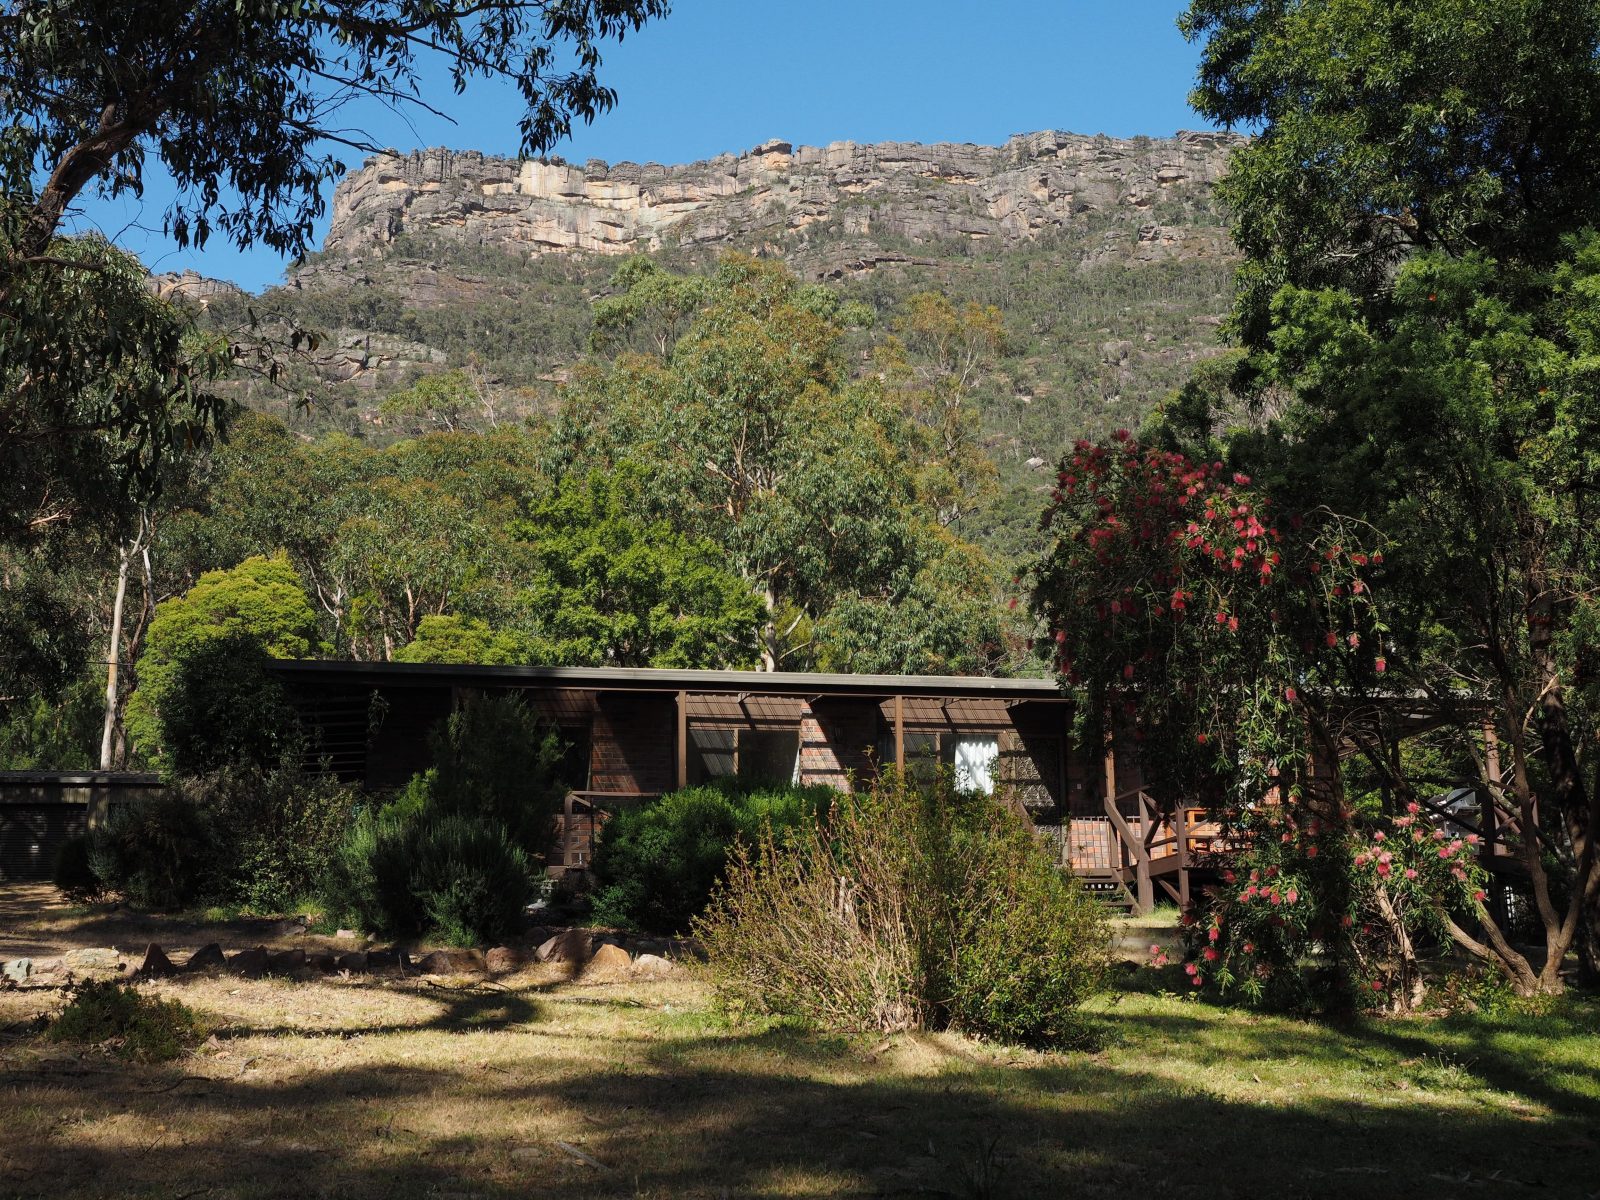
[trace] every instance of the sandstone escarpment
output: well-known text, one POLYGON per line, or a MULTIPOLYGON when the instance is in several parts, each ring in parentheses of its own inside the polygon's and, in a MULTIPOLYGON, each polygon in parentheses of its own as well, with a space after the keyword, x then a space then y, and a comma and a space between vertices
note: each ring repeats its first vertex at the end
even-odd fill
POLYGON ((582 168, 555 161, 522 161, 440 149, 375 157, 340 183, 325 251, 355 257, 410 233, 529 254, 620 254, 661 249, 733 246, 780 254, 811 274, 835 275, 888 262, 916 261, 918 249, 960 243, 1017 244, 1098 216, 1134 226, 1132 257, 1144 261, 1226 252, 1224 236, 1214 223, 1163 219, 1163 212, 1210 191, 1241 138, 1223 133, 1181 133, 1173 138, 1123 140, 1046 132, 1015 136, 999 147, 963 144, 839 143, 813 148, 773 140, 743 154, 676 166, 592 161, 582 168))

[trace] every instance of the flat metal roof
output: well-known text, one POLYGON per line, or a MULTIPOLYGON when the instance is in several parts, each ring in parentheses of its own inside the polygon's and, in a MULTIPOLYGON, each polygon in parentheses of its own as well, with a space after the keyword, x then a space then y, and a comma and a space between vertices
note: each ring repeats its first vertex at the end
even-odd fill
POLYGON ((571 688, 604 691, 639 691, 780 696, 891 696, 980 697, 1004 700, 1066 702, 1066 698, 1053 680, 957 676, 924 676, 603 667, 505 666, 426 663, 360 662, 341 660, 275 660, 270 667, 286 680, 341 682, 365 685, 571 688))

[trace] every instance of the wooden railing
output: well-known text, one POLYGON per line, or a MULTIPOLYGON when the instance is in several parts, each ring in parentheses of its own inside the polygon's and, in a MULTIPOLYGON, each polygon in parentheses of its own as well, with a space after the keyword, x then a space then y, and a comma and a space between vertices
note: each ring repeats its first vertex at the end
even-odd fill
POLYGON ((605 792, 584 790, 569 792, 564 799, 562 812, 557 816, 551 850, 547 855, 547 873, 557 875, 588 870, 592 861, 600 830, 608 816, 619 808, 634 807, 658 798, 660 792, 605 792))

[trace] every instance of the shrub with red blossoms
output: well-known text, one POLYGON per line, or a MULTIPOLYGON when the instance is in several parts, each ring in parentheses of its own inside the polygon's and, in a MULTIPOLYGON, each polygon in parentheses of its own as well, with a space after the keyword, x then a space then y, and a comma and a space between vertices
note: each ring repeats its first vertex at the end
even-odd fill
POLYGON ((1383 556, 1360 545, 1370 533, 1325 511, 1286 517, 1248 477, 1140 443, 1121 431, 1108 445, 1079 442, 1062 466, 1041 523, 1052 542, 1030 573, 1033 609, 1045 626, 1040 642, 1063 682, 1080 698, 1079 714, 1091 725, 1109 715, 1139 741, 1148 777, 1172 799, 1237 794, 1241 783, 1259 799, 1270 792, 1277 765, 1304 754, 1303 705, 1316 688, 1355 677, 1372 678, 1383 637, 1366 574, 1383 556))

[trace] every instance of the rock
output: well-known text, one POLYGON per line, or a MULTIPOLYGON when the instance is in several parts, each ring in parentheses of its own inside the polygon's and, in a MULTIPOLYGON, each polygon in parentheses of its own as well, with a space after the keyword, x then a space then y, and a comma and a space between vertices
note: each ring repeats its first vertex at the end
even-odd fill
POLYGON ((669 959, 655 954, 647 953, 640 955, 633 961, 632 968, 635 974, 648 977, 671 975, 681 970, 678 964, 669 959))
POLYGON ((81 948, 68 951, 62 958, 62 969, 75 974, 110 974, 120 972, 126 966, 117 951, 111 948, 81 948))
POLYGON ((303 949, 296 948, 269 954, 266 970, 275 975, 290 975, 304 968, 307 956, 303 949))
MULTIPOLYGON (((334 194, 325 258, 294 274, 291 286, 324 286, 342 271, 360 270, 359 258, 408 234, 501 248, 517 253, 620 255, 651 251, 673 241, 686 248, 748 246, 799 236, 803 272, 819 277, 856 273, 907 260, 903 247, 959 239, 974 244, 1009 246, 1048 236, 1094 213, 1141 230, 1136 258, 1183 257, 1191 240, 1219 253, 1227 240, 1222 228, 1147 227, 1156 195, 1205 197, 1226 171, 1231 151, 1245 139, 1228 133, 1181 133, 1172 138, 1125 140, 1045 131, 1015 136, 1001 146, 890 142, 807 147, 774 138, 743 154, 678 165, 590 162, 582 167, 438 149, 375 155, 342 179, 334 194), (804 245, 808 225, 837 223, 848 236, 816 251, 804 245)), ((429 264, 419 264, 418 285, 436 290, 439 282, 426 280, 429 264)))
POLYGON ((606 943, 599 946, 594 952, 588 963, 588 969, 592 972, 598 971, 602 972, 624 970, 630 968, 631 960, 627 951, 615 944, 606 943))
POLYGON ((538 947, 534 957, 540 962, 561 962, 582 963, 588 961, 592 953, 592 939, 584 930, 570 929, 553 936, 538 947))
POLYGON ((485 967, 489 972, 497 974, 509 973, 517 970, 523 965, 524 956, 520 950, 506 946, 498 946, 490 949, 484 957, 485 967))
POLYGON ((33 963, 31 959, 24 957, 5 962, 4 966, 0 970, 3 978, 15 984, 26 982, 32 973, 33 963))
POLYGON ((259 978, 267 972, 269 957, 265 947, 258 947, 237 952, 227 959, 227 972, 249 979, 259 978))
POLYGON ((220 946, 216 943, 211 943, 194 952, 186 962, 183 969, 190 972, 222 968, 226 966, 226 959, 220 946))
POLYGON ((335 961, 338 970, 355 974, 365 974, 368 969, 368 953, 357 951, 340 954, 335 961))
POLYGON ((485 956, 475 949, 442 949, 432 951, 416 962, 415 968, 420 974, 440 976, 484 973, 487 969, 485 956))
POLYGON ((168 978, 178 973, 176 967, 158 944, 150 943, 147 948, 143 962, 137 973, 142 978, 168 978))
POLYGON ((317 951, 306 954, 306 966, 323 974, 330 974, 339 969, 337 956, 331 952, 323 951, 317 951))
POLYGON ((403 973, 409 965, 409 959, 405 952, 397 947, 386 950, 372 950, 366 954, 366 969, 372 973, 397 971, 403 973))
POLYGON ((361 935, 355 931, 346 929, 338 929, 334 935, 335 938, 353 940, 358 939, 361 935))

